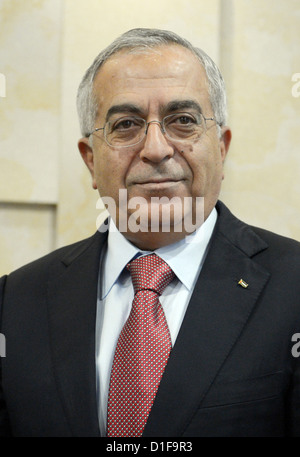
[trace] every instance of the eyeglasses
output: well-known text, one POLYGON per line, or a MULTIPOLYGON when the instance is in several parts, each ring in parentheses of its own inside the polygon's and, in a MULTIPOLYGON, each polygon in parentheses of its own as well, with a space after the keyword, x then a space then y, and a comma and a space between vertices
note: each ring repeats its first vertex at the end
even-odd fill
POLYGON ((207 129, 207 121, 216 121, 214 117, 206 118, 200 113, 196 116, 190 113, 176 113, 164 117, 162 121, 154 120, 148 122, 143 118, 132 116, 126 116, 108 121, 103 127, 97 128, 86 136, 89 136, 100 130, 104 130, 104 138, 107 144, 112 147, 124 148, 136 145, 143 141, 148 131, 149 125, 153 123, 159 125, 164 135, 173 142, 187 142, 191 143, 197 141, 207 129))

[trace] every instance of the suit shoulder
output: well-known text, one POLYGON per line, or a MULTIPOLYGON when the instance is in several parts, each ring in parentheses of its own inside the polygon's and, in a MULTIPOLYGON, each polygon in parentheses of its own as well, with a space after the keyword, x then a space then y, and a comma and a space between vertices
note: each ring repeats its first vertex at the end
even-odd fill
POLYGON ((223 236, 229 240, 233 244, 251 257, 265 251, 267 252, 282 253, 288 253, 299 257, 300 253, 300 242, 294 239, 283 236, 260 227, 254 226, 234 216, 230 211, 223 203, 219 201, 216 207, 219 214, 217 229, 221 232, 223 236))
POLYGON ((294 253, 299 256, 300 254, 300 242, 294 239, 284 236, 278 234, 268 230, 258 227, 250 226, 253 231, 263 239, 266 241, 270 248, 275 249, 279 251, 290 251, 294 253))
POLYGON ((291 268, 296 270, 300 268, 300 242, 294 239, 283 236, 262 228, 251 225, 235 217, 222 202, 218 202, 217 209, 220 217, 218 226, 219 230, 226 239, 236 247, 246 253, 249 257, 265 263, 269 266, 287 267, 290 271, 291 268))
POLYGON ((44 256, 33 261, 15 270, 8 275, 8 279, 15 279, 29 275, 31 276, 44 274, 43 272, 47 271, 49 266, 58 262, 62 262, 66 264, 70 263, 73 259, 80 255, 93 243, 102 235, 97 231, 93 236, 71 244, 66 246, 61 247, 44 256))
POLYGON ((254 259, 266 267, 272 273, 278 272, 282 281, 285 281, 286 283, 296 281, 298 284, 298 280, 300 269, 300 243, 296 240, 277 234, 267 230, 255 227, 251 228, 259 237, 265 241, 267 245, 267 249, 257 254, 254 259))

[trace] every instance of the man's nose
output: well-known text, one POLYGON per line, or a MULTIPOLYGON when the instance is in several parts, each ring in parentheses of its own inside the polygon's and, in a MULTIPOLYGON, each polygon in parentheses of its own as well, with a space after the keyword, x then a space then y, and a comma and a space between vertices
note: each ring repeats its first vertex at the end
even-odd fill
POLYGON ((142 149, 140 153, 140 158, 143 160, 147 160, 153 162, 159 163, 166 158, 171 158, 174 154, 174 149, 172 145, 168 142, 163 130, 162 124, 158 121, 153 120, 149 122, 147 126, 145 140, 142 149))

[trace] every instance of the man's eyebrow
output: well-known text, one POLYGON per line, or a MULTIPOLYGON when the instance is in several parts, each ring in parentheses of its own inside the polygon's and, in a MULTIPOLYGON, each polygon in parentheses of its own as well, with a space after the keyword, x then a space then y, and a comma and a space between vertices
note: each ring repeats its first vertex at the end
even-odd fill
POLYGON ((111 106, 107 112, 105 120, 108 121, 110 117, 114 114, 127 113, 138 115, 142 115, 142 109, 135 105, 130 103, 123 103, 125 104, 120 104, 111 106))
MULTIPOLYGON (((193 109, 199 113, 203 113, 201 107, 195 100, 186 99, 188 100, 174 100, 170 102, 164 107, 163 111, 171 113, 180 111, 188 109, 193 109)), ((124 104, 119 104, 111 106, 108 110, 105 118, 105 122, 107 122, 111 116, 115 114, 128 113, 140 116, 144 115, 142 108, 134 104, 130 103, 122 103, 124 104)))
POLYGON ((174 112, 189 109, 193 109, 199 113, 202 113, 202 109, 200 105, 194 100, 186 99, 188 100, 176 100, 169 102, 165 108, 166 113, 167 112, 174 112))

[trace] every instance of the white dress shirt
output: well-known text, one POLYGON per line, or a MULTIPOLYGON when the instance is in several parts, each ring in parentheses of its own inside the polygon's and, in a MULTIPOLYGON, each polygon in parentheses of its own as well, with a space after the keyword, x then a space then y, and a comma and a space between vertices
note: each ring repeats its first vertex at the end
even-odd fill
MULTIPOLYGON (((152 252, 141 251, 127 240, 116 228, 112 220, 110 220, 107 249, 101 260, 98 290, 96 327, 96 374, 98 413, 100 430, 102 436, 106 434, 107 407, 110 376, 114 354, 120 332, 129 315, 134 295, 133 287, 130 274, 125 267, 135 256, 151 254, 152 252)), ((160 299, 167 320, 173 347, 183 319, 183 318, 206 255, 209 242, 217 219, 217 212, 215 207, 210 215, 198 230, 179 242, 160 248, 154 252, 164 260, 172 269, 175 274, 174 280, 167 286, 160 299)))

